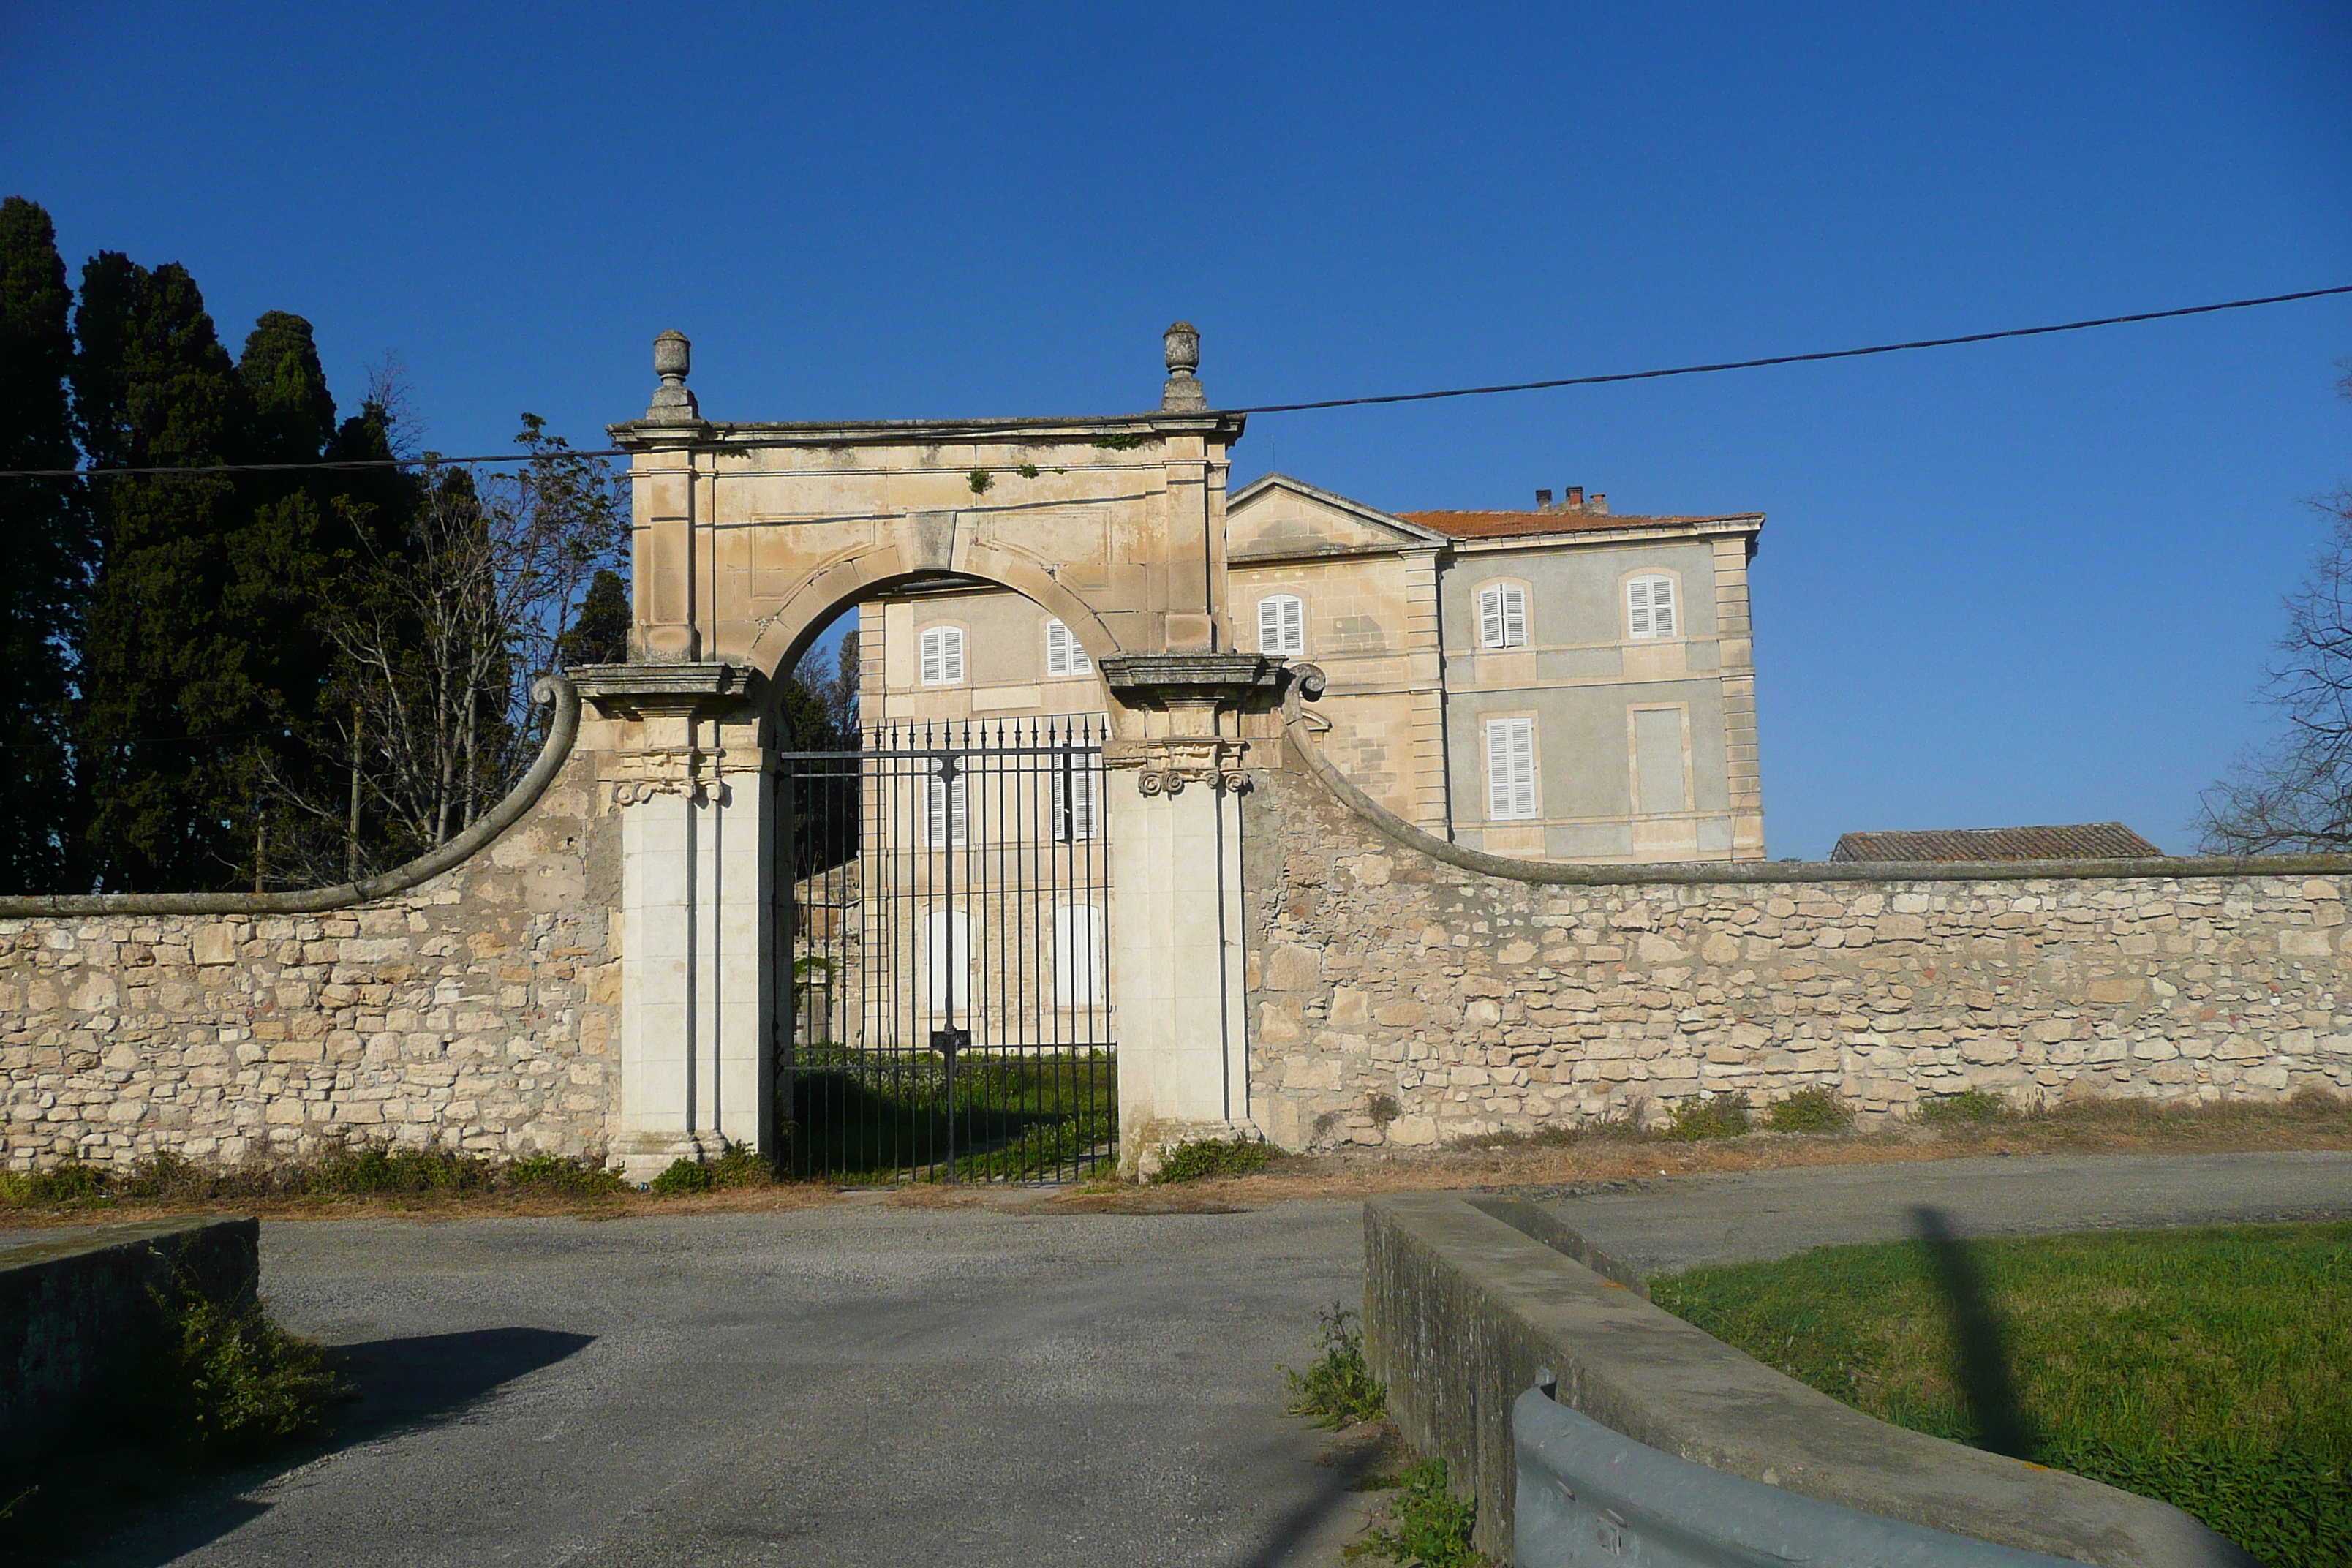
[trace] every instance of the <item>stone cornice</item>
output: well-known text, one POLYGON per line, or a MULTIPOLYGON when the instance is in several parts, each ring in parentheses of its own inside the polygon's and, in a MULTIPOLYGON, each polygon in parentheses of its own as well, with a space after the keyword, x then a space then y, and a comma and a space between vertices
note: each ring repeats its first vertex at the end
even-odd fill
POLYGON ((743 666, 719 661, 686 663, 639 663, 583 667, 569 672, 581 693, 608 715, 640 718, 651 713, 670 714, 719 711, 755 701, 765 683, 758 673, 743 666))
POLYGON ((1027 446, 1192 436, 1229 445, 1242 437, 1246 416, 1209 411, 1196 413, 1156 411, 1131 416, 825 422, 708 422, 693 424, 635 420, 606 426, 614 444, 631 452, 666 448, 683 443, 715 451, 785 447, 887 445, 1004 444, 1027 446))

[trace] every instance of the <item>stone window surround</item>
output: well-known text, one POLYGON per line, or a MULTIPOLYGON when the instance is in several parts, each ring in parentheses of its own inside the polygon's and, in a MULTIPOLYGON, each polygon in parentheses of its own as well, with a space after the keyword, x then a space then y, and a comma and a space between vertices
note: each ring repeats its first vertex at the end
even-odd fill
POLYGON ((1696 783, 1694 749, 1694 731, 1689 701, 1636 702, 1627 704, 1626 715, 1629 773, 1629 813, 1632 817, 1648 820, 1664 820, 1700 816, 1715 816, 1725 815, 1720 812, 1700 813, 1696 808, 1696 783), (1643 711, 1671 711, 1679 714, 1683 805, 1676 810, 1662 813, 1644 812, 1641 809, 1642 787, 1637 716, 1643 711))

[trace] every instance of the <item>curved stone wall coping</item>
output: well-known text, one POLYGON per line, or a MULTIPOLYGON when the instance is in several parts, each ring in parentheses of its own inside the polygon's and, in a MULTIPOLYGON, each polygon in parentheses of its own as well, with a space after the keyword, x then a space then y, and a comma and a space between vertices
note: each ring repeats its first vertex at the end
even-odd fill
POLYGON ((2040 860, 1982 862, 1870 862, 1717 861, 1611 865, 1535 861, 1498 856, 1450 842, 1402 819, 1364 793, 1323 754, 1300 699, 1320 694, 1326 678, 1313 664, 1297 664, 1281 706, 1285 734, 1306 771, 1352 813, 1391 839, 1442 862, 1480 874, 1529 883, 1574 886, 1791 884, 1806 883, 2027 881, 2054 879, 2223 879, 2352 874, 2352 855, 2297 855, 2247 857, 2182 857, 2105 860, 2040 860))
POLYGON ((562 674, 541 677, 533 687, 534 700, 554 704, 549 731, 539 755, 513 789, 470 827, 445 844, 380 876, 326 888, 275 893, 139 893, 0 897, 0 919, 47 918, 117 915, 232 914, 272 915, 314 913, 348 908, 404 892, 459 866, 497 840, 537 804, 570 755, 579 730, 580 697, 574 683, 562 674))

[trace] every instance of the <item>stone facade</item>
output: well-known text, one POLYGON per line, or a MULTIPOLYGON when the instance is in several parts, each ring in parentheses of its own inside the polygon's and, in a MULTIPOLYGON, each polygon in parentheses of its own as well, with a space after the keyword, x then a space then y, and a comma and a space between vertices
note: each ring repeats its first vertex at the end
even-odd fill
POLYGON ((1483 875, 1443 863, 1374 829, 1303 772, 1270 767, 1245 801, 1252 1119, 1280 1146, 1420 1145, 1500 1131, 1528 1132, 1629 1113, 1655 1123, 1676 1100, 1740 1089, 1758 1106, 1810 1084, 1833 1088, 1869 1120, 1898 1115, 1927 1098, 1976 1089, 2011 1097, 2137 1096, 2166 1100, 2274 1100, 2302 1087, 2352 1092, 2352 927, 2346 924, 2347 876, 2230 878, 1540 885, 1483 875))
POLYGON ((232 1164, 258 1153, 307 1153, 332 1138, 458 1148, 502 1157, 543 1151, 602 1155, 617 1094, 619 978, 610 917, 619 883, 619 819, 599 806, 588 757, 577 754, 537 807, 484 854, 399 898, 315 916, 125 916, 0 921, 0 1136, 10 1169, 74 1159, 119 1166, 163 1151, 209 1164, 232 1164))

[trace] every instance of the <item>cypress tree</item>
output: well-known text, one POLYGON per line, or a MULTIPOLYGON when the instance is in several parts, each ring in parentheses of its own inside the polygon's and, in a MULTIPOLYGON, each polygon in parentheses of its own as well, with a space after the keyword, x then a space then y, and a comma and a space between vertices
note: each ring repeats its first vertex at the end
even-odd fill
MULTIPOLYGON (((228 545, 240 522, 238 486, 226 475, 148 475, 98 480, 104 552, 89 609, 81 735, 93 800, 89 836, 110 889, 182 890, 234 885, 250 856, 253 743, 266 733, 271 719, 247 668, 249 651, 227 611, 233 580, 228 545)), ((82 316, 89 319, 76 389, 89 388, 84 430, 120 451, 130 466, 201 466, 236 460, 249 422, 250 397, 218 339, 194 279, 177 264, 125 272, 119 258, 99 257, 86 271, 82 316)))
MULTIPOLYGON (((79 813, 69 750, 73 659, 93 547, 86 497, 78 480, 0 480, 0 886, 13 892, 67 890, 77 885, 81 868, 79 813)), ((13 196, 0 203, 0 468, 70 469, 77 462, 68 391, 74 350, 68 320, 71 295, 48 214, 30 201, 13 196)))
POLYGON ((565 668, 626 662, 633 616, 627 588, 619 574, 607 568, 596 570, 573 624, 558 641, 558 662, 565 668))

